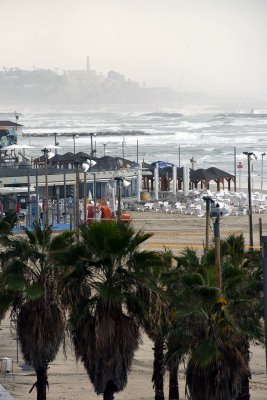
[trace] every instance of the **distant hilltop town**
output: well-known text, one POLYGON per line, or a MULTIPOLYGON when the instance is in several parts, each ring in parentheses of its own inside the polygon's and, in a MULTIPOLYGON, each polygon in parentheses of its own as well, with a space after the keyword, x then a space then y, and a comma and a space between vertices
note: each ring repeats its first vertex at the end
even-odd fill
POLYGON ((9 104, 16 104, 20 103, 29 104, 104 104, 143 103, 148 103, 158 101, 170 102, 175 101, 176 94, 171 88, 165 87, 150 87, 140 86, 139 83, 126 78, 120 73, 113 71, 109 71, 106 76, 95 71, 90 68, 89 56, 87 57, 86 68, 81 70, 67 70, 60 73, 56 70, 34 68, 31 70, 23 70, 17 67, 11 68, 3 67, 0 71, 0 88, 1 102, 5 102, 9 104))

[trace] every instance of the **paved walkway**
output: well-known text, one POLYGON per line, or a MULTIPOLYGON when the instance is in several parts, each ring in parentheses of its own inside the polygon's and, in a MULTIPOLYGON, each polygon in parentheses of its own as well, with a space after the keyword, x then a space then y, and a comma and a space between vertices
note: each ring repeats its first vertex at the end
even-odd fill
POLYGON ((0 400, 14 400, 14 398, 8 393, 4 387, 0 384, 0 400))

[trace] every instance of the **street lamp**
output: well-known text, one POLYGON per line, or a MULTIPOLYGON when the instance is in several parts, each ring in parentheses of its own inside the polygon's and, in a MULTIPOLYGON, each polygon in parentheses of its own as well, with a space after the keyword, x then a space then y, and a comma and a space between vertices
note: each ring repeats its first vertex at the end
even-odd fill
POLYGON ((265 152, 261 154, 262 159, 261 162, 261 191, 263 188, 263 158, 266 154, 265 152))
POLYGON ((73 141, 74 149, 74 153, 75 155, 76 139, 80 136, 78 134, 74 134, 72 135, 73 141))
POLYGON ((87 220, 86 215, 87 197, 87 182, 86 175, 87 171, 90 171, 91 167, 92 167, 97 164, 96 161, 92 160, 93 159, 89 160, 89 159, 85 161, 87 162, 82 163, 82 168, 84 172, 84 211, 84 223, 85 225, 87 220))
POLYGON ((227 209, 223 207, 221 208, 218 202, 215 205, 214 201, 211 205, 209 214, 211 218, 213 218, 214 233, 215 255, 215 262, 216 280, 216 284, 217 286, 221 291, 222 287, 221 264, 220 243, 220 219, 223 215, 227 215, 228 213, 227 209))
POLYGON ((247 156, 248 168, 248 199, 249 205, 248 209, 249 219, 249 232, 250 248, 253 252, 253 234, 252 215, 252 209, 251 190, 251 156, 253 155, 255 159, 257 159, 256 155, 252 152, 243 152, 243 154, 247 156))
POLYGON ((44 212, 45 220, 45 224, 47 227, 49 222, 48 209, 48 160, 54 157, 55 155, 55 154, 51 152, 46 148, 45 148, 40 151, 42 151, 44 155, 45 165, 45 185, 44 212))
POLYGON ((123 178, 121 177, 116 177, 113 179, 117 182, 118 198, 118 203, 117 218, 118 222, 120 220, 121 212, 121 186, 122 184, 123 188, 127 188, 131 183, 123 178))
POLYGON ((210 207, 214 202, 214 200, 209 196, 203 196, 203 199, 206 203, 206 247, 205 245, 206 250, 208 250, 209 244, 209 225, 210 211, 210 207))
POLYGON ((90 135, 91 139, 91 157, 93 157, 95 152, 97 151, 94 149, 93 148, 93 137, 96 137, 96 133, 92 133, 91 131, 90 135))

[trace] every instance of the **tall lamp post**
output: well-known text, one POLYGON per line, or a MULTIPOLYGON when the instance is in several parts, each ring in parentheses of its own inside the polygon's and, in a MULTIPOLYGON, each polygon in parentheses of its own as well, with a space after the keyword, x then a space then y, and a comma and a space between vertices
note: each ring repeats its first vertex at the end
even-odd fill
POLYGON ((261 162, 261 191, 263 188, 263 158, 266 154, 264 151, 261 155, 261 159, 262 157, 261 162))
POLYGON ((223 216, 228 214, 228 213, 227 209, 223 207, 221 208, 219 204, 220 203, 213 203, 210 208, 210 212, 209 213, 211 218, 213 218, 214 235, 215 253, 215 260, 216 282, 217 286, 221 291, 222 287, 222 283, 221 264, 220 241, 220 218, 223 216))
POLYGON ((73 134, 72 136, 73 140, 74 151, 73 151, 75 155, 76 151, 76 139, 80 136, 76 134, 73 134))
POLYGON ((87 171, 90 171, 91 167, 92 167, 97 164, 96 163, 94 160, 86 160, 86 162, 82 163, 82 168, 84 172, 84 200, 83 207, 84 219, 84 223, 85 225, 87 220, 86 215, 87 197, 87 174, 86 176, 87 171))
POLYGON ((257 159, 256 155, 252 152, 243 152, 243 154, 247 156, 248 170, 248 201, 249 205, 248 209, 249 219, 249 236, 250 248, 253 252, 253 230, 252 213, 252 209, 251 190, 251 156, 253 155, 255 159, 257 159))
POLYGON ((40 151, 42 151, 44 155, 45 167, 45 184, 44 207, 45 225, 46 226, 48 226, 49 222, 48 207, 48 160, 54 157, 55 154, 51 152, 46 148, 45 148, 40 151))
POLYGON ((121 213, 121 184, 123 188, 127 188, 131 183, 123 178, 121 177, 115 177, 114 179, 117 183, 117 188, 118 204, 117 217, 117 221, 121 220, 120 219, 121 213))
POLYGON ((208 250, 209 244, 209 230, 210 212, 210 205, 214 203, 214 200, 209 196, 203 196, 203 199, 206 203, 206 244, 205 249, 208 250))

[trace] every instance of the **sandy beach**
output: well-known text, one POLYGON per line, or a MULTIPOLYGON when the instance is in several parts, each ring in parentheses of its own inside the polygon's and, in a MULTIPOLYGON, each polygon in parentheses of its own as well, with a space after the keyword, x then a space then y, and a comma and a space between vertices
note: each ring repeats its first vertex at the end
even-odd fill
MULTIPOLYGON (((171 248, 176 255, 186 246, 191 246, 201 251, 205 240, 205 218, 187 215, 147 212, 132 212, 134 228, 155 233, 147 242, 146 247, 150 249, 156 249, 171 248)), ((50 386, 48 396, 48 400, 95 400, 101 398, 95 394, 84 369, 80 362, 76 363, 75 357, 69 343, 67 343, 67 360, 61 350, 56 359, 50 366, 48 373, 50 386)), ((27 400, 36 398, 35 390, 29 395, 30 388, 35 382, 35 375, 33 371, 25 368, 22 357, 19 351, 17 362, 15 333, 10 331, 8 316, 1 324, 1 348, 0 357, 12 357, 14 361, 14 377, 11 373, 5 377, 2 372, 0 376, 0 382, 10 393, 16 399, 27 400)), ((152 400, 154 396, 151 378, 153 361, 152 344, 144 334, 142 344, 136 354, 127 386, 124 391, 116 395, 116 399, 134 400, 138 399, 147 400, 152 400)), ((251 385, 251 400, 265 400, 267 396, 267 380, 265 366, 265 355, 263 346, 258 345, 251 347, 252 358, 251 363, 252 380, 251 385)), ((232 232, 244 232, 247 245, 248 243, 248 216, 230 216, 221 219, 221 236, 226 237, 232 232)), ((263 232, 267 234, 267 214, 253 214, 254 245, 259 247, 259 216, 262 220, 263 232)), ((184 392, 184 374, 182 369, 179 374, 180 384, 180 396, 181 400, 185 399, 184 392)), ((167 399, 168 385, 168 374, 166 373, 165 382, 167 399)), ((212 240, 212 226, 210 232, 210 240, 212 240)))

